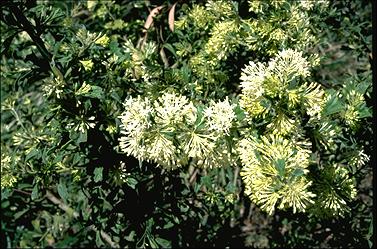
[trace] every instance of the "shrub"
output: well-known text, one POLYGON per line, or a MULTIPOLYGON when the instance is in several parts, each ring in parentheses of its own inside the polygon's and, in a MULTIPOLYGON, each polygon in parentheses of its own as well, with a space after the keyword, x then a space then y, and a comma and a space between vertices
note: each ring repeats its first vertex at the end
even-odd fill
POLYGON ((311 242, 314 230, 324 227, 318 234, 325 237, 327 223, 345 222, 352 225, 353 231, 365 237, 356 236, 344 246, 364 246, 372 234, 367 215, 371 207, 361 201, 362 191, 371 189, 360 185, 363 178, 367 179, 372 116, 370 104, 371 84, 370 66, 365 49, 370 49, 370 12, 360 4, 320 1, 211 1, 162 2, 152 5, 149 1, 25 2, 2 2, 1 138, 2 236, 7 247, 71 246, 128 247, 245 246, 338 246, 344 233, 311 242), (348 49, 347 59, 329 58, 326 50, 334 49, 337 41, 348 49), (341 68, 335 64, 350 62, 348 77, 335 73, 341 68), (359 23, 346 18, 350 9, 361 12, 359 23), (331 26, 330 20, 336 20, 341 27, 331 26), (249 223, 251 214, 260 224, 249 223), (333 29, 333 33, 322 33, 324 29, 333 29), (362 34, 365 38, 355 38, 354 33, 362 34), (296 222, 300 219, 306 221, 306 226, 296 222), (278 227, 280 236, 273 234, 278 227))

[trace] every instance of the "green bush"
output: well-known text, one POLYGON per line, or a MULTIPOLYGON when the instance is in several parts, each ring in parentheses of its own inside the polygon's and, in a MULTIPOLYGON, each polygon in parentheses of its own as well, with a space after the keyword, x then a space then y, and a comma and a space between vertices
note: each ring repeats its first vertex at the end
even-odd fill
POLYGON ((1 172, 2 240, 5 247, 204 247, 246 246, 251 247, 372 247, 371 184, 371 170, 368 164, 372 150, 371 107, 371 1, 354 3, 319 1, 241 1, 219 0, 174 2, 162 1, 49 1, 1 2, 1 172))

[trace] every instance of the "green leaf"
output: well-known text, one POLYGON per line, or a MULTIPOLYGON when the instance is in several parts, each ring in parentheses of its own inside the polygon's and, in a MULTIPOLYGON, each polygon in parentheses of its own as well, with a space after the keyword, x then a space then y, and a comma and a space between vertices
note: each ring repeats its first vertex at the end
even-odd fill
POLYGON ((120 51, 119 44, 116 40, 111 40, 108 46, 109 46, 110 51, 115 54, 119 56, 120 55, 121 55, 120 51))
POLYGON ((128 236, 125 236, 125 238, 127 241, 131 241, 130 242, 135 240, 135 238, 134 238, 136 234, 135 231, 132 230, 128 236))
POLYGON ((168 139, 174 139, 175 132, 165 131, 161 131, 161 135, 162 134, 168 139))
POLYGON ((63 161, 63 155, 61 154, 57 154, 59 155, 56 155, 53 161, 54 165, 55 164, 59 162, 63 161))
POLYGON ((109 201, 103 200, 103 209, 106 210, 112 210, 113 206, 108 202, 109 201))
POLYGON ((85 210, 81 210, 82 216, 85 221, 87 221, 89 218, 91 213, 85 210))
POLYGON ((32 220, 31 222, 34 228, 37 232, 42 233, 40 226, 40 219, 34 219, 36 220, 32 220))
POLYGON ((9 200, 8 200, 3 201, 2 199, 1 204, 1 208, 4 209, 8 207, 9 207, 10 203, 9 200))
POLYGON ((84 132, 80 132, 78 137, 76 141, 77 144, 79 144, 83 142, 85 142, 83 143, 87 142, 87 131, 85 130, 84 132))
POLYGON ((191 72, 188 66, 184 63, 180 70, 182 78, 185 83, 189 83, 190 81, 191 76, 191 72))
POLYGON ((70 248, 72 247, 78 242, 79 238, 79 237, 66 236, 68 237, 64 239, 60 241, 59 241, 55 244, 53 245, 57 248, 70 248))
POLYGON ((362 107, 360 111, 359 109, 359 118, 365 118, 374 116, 372 114, 372 113, 371 109, 367 107, 363 107, 363 109, 362 107))
POLYGON ((174 224, 173 223, 169 221, 168 223, 163 226, 163 229, 168 229, 174 226, 174 224))
POLYGON ((180 223, 180 219, 178 217, 174 216, 173 215, 173 219, 175 223, 179 225, 180 223))
POLYGON ((212 181, 211 182, 211 177, 209 176, 202 176, 201 179, 201 184, 207 187, 211 187, 212 181))
POLYGON ((177 55, 172 45, 168 43, 166 43, 162 46, 164 47, 170 51, 176 58, 177 56, 177 55))
POLYGON ((36 156, 39 152, 39 150, 37 149, 32 149, 27 155, 25 159, 25 161, 27 161, 32 158, 36 156))
POLYGON ((158 244, 163 248, 171 248, 171 242, 165 239, 161 238, 159 238, 159 237, 155 239, 158 244))
POLYGON ((285 173, 285 160, 281 159, 279 159, 275 162, 275 166, 277 170, 280 177, 284 177, 285 173))
POLYGON ((373 248, 373 242, 370 240, 368 240, 368 244, 369 248, 373 248))
POLYGON ((323 110, 323 115, 325 115, 325 116, 337 113, 343 110, 344 109, 344 105, 341 100, 337 97, 335 91, 330 91, 331 98, 330 96, 330 98, 327 102, 323 110))
POLYGON ((17 220, 18 219, 24 214, 28 211, 28 209, 24 209, 24 210, 18 212, 14 214, 14 219, 17 220))
POLYGON ((1 200, 2 202, 7 199, 8 199, 9 196, 11 196, 11 190, 7 188, 3 188, 5 189, 1 189, 1 200))
POLYGON ((188 211, 189 210, 189 206, 184 205, 180 205, 179 207, 182 213, 183 212, 184 213, 188 211))
POLYGON ((202 119, 203 121, 203 116, 204 106, 202 105, 198 105, 197 108, 197 118, 194 125, 198 128, 196 129, 200 129, 204 127, 203 124, 202 119))
POLYGON ((128 177, 126 180, 126 184, 133 189, 135 189, 135 187, 137 184, 138 183, 137 180, 131 177, 128 177))
POLYGON ((82 159, 82 157, 79 153, 75 153, 74 155, 72 164, 75 165, 82 159))
POLYGON ((68 194, 67 188, 65 184, 62 180, 62 178, 60 178, 59 184, 57 185, 57 189, 59 196, 64 200, 62 201, 67 202, 68 194))
POLYGON ((113 91, 114 92, 111 92, 110 96, 119 103, 121 103, 122 102, 120 97, 117 92, 113 91))
POLYGON ((151 238, 149 238, 149 243, 152 249, 153 248, 159 248, 157 243, 156 243, 155 239, 151 238))
POLYGON ((303 175, 304 175, 304 173, 303 169, 299 168, 295 169, 292 173, 292 177, 297 178, 295 177, 299 177, 303 175))
POLYGON ((94 174, 94 182, 98 182, 102 180, 103 178, 103 173, 102 175, 103 169, 103 167, 97 167, 96 169, 95 167, 94 174))
POLYGON ((243 111, 239 105, 236 105, 238 106, 234 109, 236 116, 236 117, 238 121, 242 121, 246 116, 245 112, 243 111))
POLYGON ((38 184, 36 183, 33 188, 31 195, 31 199, 34 200, 38 198, 39 193, 38 188, 38 184))
POLYGON ((372 216, 370 223, 369 229, 368 230, 368 234, 373 235, 373 218, 372 216))
POLYGON ((366 236, 368 243, 369 247, 372 248, 373 242, 372 240, 371 242, 371 239, 373 235, 373 216, 370 221, 370 225, 368 230, 368 234, 366 236))
POLYGON ((209 215, 204 215, 201 219, 201 225, 204 226, 207 224, 208 219, 209 215))
POLYGON ((104 95, 104 92, 102 88, 98 86, 91 86, 91 90, 87 93, 83 94, 84 96, 93 98, 102 99, 103 99, 104 95))
POLYGON ((96 240, 95 240, 97 248, 98 247, 105 246, 104 242, 102 240, 100 235, 100 231, 96 231, 96 240))

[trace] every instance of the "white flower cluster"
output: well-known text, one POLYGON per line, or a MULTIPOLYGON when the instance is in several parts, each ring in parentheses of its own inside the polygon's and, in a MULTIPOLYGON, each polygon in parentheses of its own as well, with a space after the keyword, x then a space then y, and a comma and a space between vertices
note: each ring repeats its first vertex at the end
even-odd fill
POLYGON ((316 6, 322 6, 320 7, 325 8, 331 3, 327 0, 319 0, 315 1, 307 0, 301 0, 303 1, 298 1, 299 5, 304 9, 306 10, 310 10, 314 8, 316 6))
POLYGON ((219 101, 217 104, 216 102, 212 100, 210 106, 204 110, 204 115, 207 119, 207 122, 210 130, 221 135, 225 134, 229 136, 230 129, 232 125, 232 123, 235 119, 236 118, 234 110, 233 110, 236 106, 228 101, 228 97, 223 101, 219 101))
POLYGON ((235 105, 230 104, 227 98, 223 101, 217 102, 212 101, 207 108, 196 108, 193 103, 184 96, 177 95, 173 93, 165 93, 152 102, 147 98, 129 98, 125 104, 125 111, 120 117, 122 123, 121 127, 123 136, 120 139, 120 149, 128 155, 132 155, 140 160, 151 161, 170 169, 182 166, 188 163, 189 161, 203 167, 218 167, 232 164, 235 159, 228 147, 229 137, 230 130, 236 118, 234 110, 235 105))
POLYGON ((178 128, 174 124, 180 124, 186 119, 190 123, 195 122, 196 118, 196 109, 192 103, 184 96, 178 96, 172 93, 165 93, 163 96, 159 97, 157 101, 154 102, 153 106, 156 113, 156 122, 164 125, 165 126, 170 126, 170 129, 178 128))
POLYGON ((296 77, 301 76, 306 77, 310 75, 309 68, 309 62, 303 57, 302 53, 291 49, 280 51, 277 56, 268 62, 268 64, 250 62, 242 71, 241 78, 241 86, 244 92, 252 94, 250 97, 258 98, 263 95, 266 90, 268 95, 274 95, 275 90, 286 90, 289 82, 296 77), (267 82, 273 80, 274 85, 267 82))
POLYGON ((242 71, 240 79, 241 79, 241 87, 243 88, 243 92, 254 96, 251 96, 256 99, 262 96, 264 92, 263 83, 264 82, 266 77, 270 76, 269 72, 264 64, 259 62, 257 63, 250 61, 249 63, 242 71))
POLYGON ((79 132, 84 133, 88 130, 95 127, 96 123, 95 121, 95 117, 93 116, 87 118, 82 115, 78 116, 76 116, 76 120, 73 122, 68 123, 67 126, 68 129, 72 129, 79 132))
POLYGON ((137 99, 130 98, 125 102, 124 106, 127 111, 122 114, 121 119, 122 124, 120 128, 126 128, 121 130, 121 134, 125 135, 120 138, 120 146, 123 151, 129 155, 132 155, 139 159, 143 158, 146 154, 146 149, 144 145, 143 147, 145 134, 144 134, 151 125, 150 117, 153 111, 151 107, 148 99, 142 99, 139 95, 137 99))

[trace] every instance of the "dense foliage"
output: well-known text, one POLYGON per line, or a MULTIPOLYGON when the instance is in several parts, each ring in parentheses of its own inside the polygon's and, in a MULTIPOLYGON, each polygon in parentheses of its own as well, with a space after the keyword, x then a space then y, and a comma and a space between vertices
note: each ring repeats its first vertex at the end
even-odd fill
POLYGON ((372 201, 370 158, 372 153, 371 104, 371 1, 245 1, 216 0, 200 1, 117 1, 1 1, 1 205, 3 215, 1 221, 1 240, 5 247, 203 247, 247 246, 252 247, 371 247, 373 230, 371 209, 372 201))

